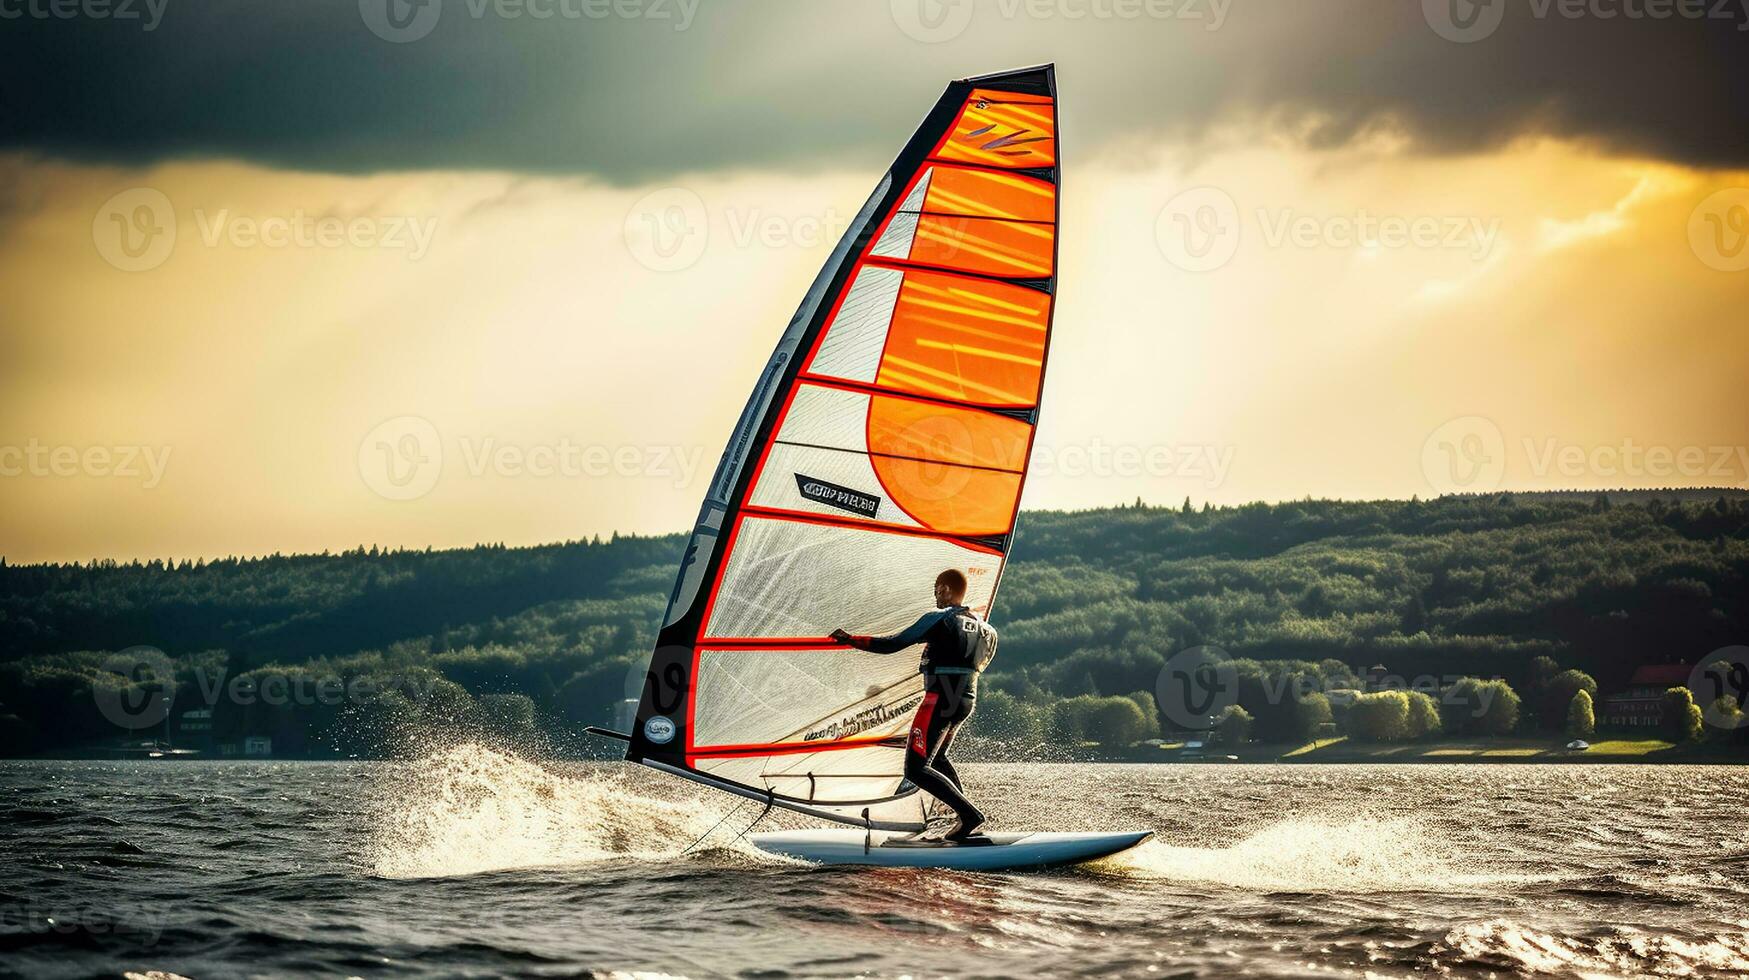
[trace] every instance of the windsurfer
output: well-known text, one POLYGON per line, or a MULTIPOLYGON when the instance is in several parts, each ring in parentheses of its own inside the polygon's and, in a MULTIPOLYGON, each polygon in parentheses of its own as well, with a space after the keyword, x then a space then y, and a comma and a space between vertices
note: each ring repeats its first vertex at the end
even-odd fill
POLYGON ((924 697, 913 723, 903 771, 908 780, 953 810, 958 822, 943 837, 948 840, 963 840, 976 834, 985 821, 984 815, 965 797, 960 779, 948 755, 955 733, 971 716, 975 707, 977 677, 993 656, 997 645, 997 631, 963 604, 967 589, 966 575, 958 569, 946 569, 935 579, 934 590, 935 608, 903 631, 887 636, 853 635, 840 628, 831 634, 834 641, 879 654, 891 654, 924 643, 919 671, 924 675, 924 697))

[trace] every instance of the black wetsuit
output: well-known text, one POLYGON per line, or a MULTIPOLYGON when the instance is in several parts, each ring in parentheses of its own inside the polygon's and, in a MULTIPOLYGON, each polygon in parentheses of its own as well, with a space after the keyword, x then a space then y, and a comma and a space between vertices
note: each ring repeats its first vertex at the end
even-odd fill
POLYGON ((960 780, 947 754, 955 732, 974 712, 978 669, 994 654, 996 631, 964 606, 952 606, 927 613, 905 631, 885 637, 854 636, 851 645, 877 653, 894 653, 922 642, 925 646, 919 671, 924 674, 924 697, 912 726, 904 771, 908 780, 955 811, 963 830, 972 830, 984 822, 984 815, 963 795, 960 780))

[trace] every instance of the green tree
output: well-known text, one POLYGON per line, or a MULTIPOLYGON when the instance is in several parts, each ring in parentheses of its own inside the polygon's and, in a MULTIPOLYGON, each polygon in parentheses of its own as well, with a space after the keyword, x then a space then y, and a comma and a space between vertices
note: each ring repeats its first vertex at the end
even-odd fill
POLYGON ((1407 719, 1408 735, 1409 739, 1417 739, 1439 733, 1442 727, 1442 721, 1438 702, 1429 694, 1419 691, 1405 692, 1408 700, 1408 715, 1407 719))
POLYGON ((1666 690, 1661 700, 1663 712, 1663 729, 1667 738, 1678 743, 1692 741, 1698 738, 1702 731, 1703 721, 1701 709, 1693 700, 1692 692, 1687 687, 1673 687, 1666 690))
POLYGON ((1328 697, 1321 692, 1312 692, 1294 701, 1292 734, 1295 740, 1302 742, 1317 738, 1332 721, 1332 710, 1328 697))
POLYGON ((1128 745, 1148 737, 1146 720, 1135 700, 1120 696, 1080 695, 1057 702, 1054 708, 1054 724, 1059 733, 1071 741, 1091 741, 1109 745, 1128 745))
POLYGON ((1595 719, 1593 698, 1590 691, 1582 688, 1574 693, 1570 701, 1566 715, 1566 734, 1572 738, 1577 739, 1590 737, 1595 732, 1595 719))
POLYGON ((1587 673, 1573 668, 1554 675, 1545 684, 1539 709, 1539 716, 1544 728, 1554 730, 1567 721, 1571 703, 1578 692, 1585 691, 1594 701, 1598 690, 1595 680, 1587 673))
POLYGON ((1381 691, 1358 695, 1348 713, 1347 722, 1350 736, 1358 740, 1376 742, 1392 742, 1403 741, 1409 737, 1408 715, 1409 711, 1409 700, 1404 691, 1381 691))
POLYGON ((1232 747, 1243 745, 1249 741, 1253 720, 1251 715, 1242 706, 1232 705, 1223 712, 1214 729, 1215 739, 1221 745, 1232 747))
POLYGON ((1484 680, 1472 677, 1465 677, 1456 682, 1447 693, 1444 705, 1444 727, 1449 731, 1475 735, 1499 736, 1510 734, 1516 729, 1519 719, 1521 702, 1515 691, 1502 679, 1484 680))
POLYGON ((1037 745, 1045 739, 1045 722, 1038 707, 999 689, 980 692, 977 701, 975 715, 969 732, 975 736, 1026 748, 1037 745))

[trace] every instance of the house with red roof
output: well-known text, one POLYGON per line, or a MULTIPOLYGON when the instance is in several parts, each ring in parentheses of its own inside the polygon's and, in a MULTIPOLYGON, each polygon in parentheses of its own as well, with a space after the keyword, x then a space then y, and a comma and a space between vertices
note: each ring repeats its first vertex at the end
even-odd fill
POLYGON ((1625 691, 1604 696, 1599 714, 1600 725, 1635 728, 1659 726, 1663 720, 1662 698, 1667 689, 1674 687, 1688 687, 1693 668, 1685 664, 1657 664, 1638 667, 1625 691))

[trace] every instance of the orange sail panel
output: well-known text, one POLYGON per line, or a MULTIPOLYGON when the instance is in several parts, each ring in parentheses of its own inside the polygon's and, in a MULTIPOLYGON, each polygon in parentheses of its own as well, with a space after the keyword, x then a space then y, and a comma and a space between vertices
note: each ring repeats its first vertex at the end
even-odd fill
POLYGON ((952 83, 857 216, 786 329, 735 428, 689 541, 645 680, 627 756, 724 788, 860 824, 864 807, 879 809, 886 826, 918 826, 921 812, 901 778, 906 734, 923 693, 915 656, 874 656, 831 643, 833 629, 876 634, 898 631, 928 610, 930 585, 941 570, 957 567, 969 578, 967 605, 988 615, 1009 549, 1032 443, 1050 336, 1056 273, 1057 164, 1054 73, 1048 66, 952 83))

